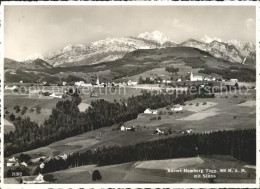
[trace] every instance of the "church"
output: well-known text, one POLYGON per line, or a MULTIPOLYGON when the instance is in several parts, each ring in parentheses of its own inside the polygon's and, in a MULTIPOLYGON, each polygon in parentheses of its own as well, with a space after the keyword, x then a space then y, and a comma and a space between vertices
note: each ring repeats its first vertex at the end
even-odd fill
POLYGON ((201 76, 194 76, 192 72, 190 74, 190 81, 203 81, 203 77, 201 76))

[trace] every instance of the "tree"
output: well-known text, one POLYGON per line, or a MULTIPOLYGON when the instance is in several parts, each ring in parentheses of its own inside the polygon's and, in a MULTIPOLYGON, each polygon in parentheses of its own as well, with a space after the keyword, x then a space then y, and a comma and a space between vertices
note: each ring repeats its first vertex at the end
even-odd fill
POLYGON ((100 174, 99 170, 94 170, 92 174, 92 181, 95 181, 103 179, 102 178, 101 174, 100 174))
POLYGON ((14 121, 15 119, 15 115, 13 113, 9 116, 11 121, 14 121))
POLYGON ((24 106, 21 112, 21 115, 24 115, 26 112, 28 108, 25 106, 24 106))
POLYGON ((45 174, 43 178, 44 180, 49 182, 54 180, 54 176, 51 174, 46 174, 46 176, 45 174))
POLYGON ((21 161, 19 162, 24 162, 28 163, 30 160, 31 158, 32 157, 27 154, 25 154, 21 153, 18 159, 21 161))
POLYGON ((142 84, 143 84, 143 79, 141 75, 139 78, 139 82, 137 83, 142 84))
POLYGON ((234 86, 237 90, 239 87, 238 83, 236 82, 234 86))
POLYGON ((38 114, 41 113, 41 108, 38 104, 36 107, 36 111, 38 114))
POLYGON ((14 111, 15 109, 17 114, 18 113, 20 112, 20 106, 19 105, 15 105, 14 107, 14 111))

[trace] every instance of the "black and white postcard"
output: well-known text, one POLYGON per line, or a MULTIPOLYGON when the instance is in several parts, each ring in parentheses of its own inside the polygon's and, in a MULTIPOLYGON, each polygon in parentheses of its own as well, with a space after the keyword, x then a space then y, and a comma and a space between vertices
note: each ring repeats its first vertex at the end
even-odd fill
POLYGON ((257 37, 257 15, 259 10, 256 3, 228 4, 210 3, 196 4, 165 2, 110 2, 68 3, 4 2, 2 6, 2 44, 1 48, 2 114, 2 180, 3 188, 26 188, 36 184, 42 188, 58 187, 63 184, 91 187, 112 187, 119 183, 121 187, 183 187, 237 187, 258 188, 257 149, 257 104, 258 100, 257 69, 258 46, 257 37))

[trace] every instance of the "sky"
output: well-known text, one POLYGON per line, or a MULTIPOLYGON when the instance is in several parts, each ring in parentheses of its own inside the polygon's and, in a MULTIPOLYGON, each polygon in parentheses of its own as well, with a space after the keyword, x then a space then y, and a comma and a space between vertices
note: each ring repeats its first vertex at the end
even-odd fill
POLYGON ((255 20, 255 7, 251 6, 178 6, 19 6, 4 6, 4 49, 5 57, 20 61, 26 59, 29 55, 38 54, 45 56, 52 51, 61 49, 68 45, 85 44, 110 37, 117 37, 138 36, 140 33, 158 30, 167 35, 170 40, 180 43, 190 38, 206 41, 213 38, 224 41, 236 39, 245 42, 252 42, 255 44, 255 33, 256 29, 255 20))

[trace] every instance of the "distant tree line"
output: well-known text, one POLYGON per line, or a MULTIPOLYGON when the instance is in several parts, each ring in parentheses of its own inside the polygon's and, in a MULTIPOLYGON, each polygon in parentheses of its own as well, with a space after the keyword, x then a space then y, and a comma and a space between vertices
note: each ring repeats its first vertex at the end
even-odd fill
POLYGON ((157 160, 202 156, 209 155, 230 155, 239 160, 256 165, 256 129, 248 129, 246 130, 220 131, 210 133, 186 135, 177 137, 157 140, 149 142, 139 143, 135 145, 123 146, 111 146, 107 148, 103 147, 93 151, 88 150, 83 153, 76 153, 69 155, 66 160, 60 159, 52 159, 46 163, 44 168, 41 172, 45 173, 91 164, 97 164, 100 166, 130 162, 134 161, 157 160))
POLYGON ((29 117, 21 118, 16 118, 14 122, 15 131, 4 135, 5 139, 5 148, 4 155, 9 156, 16 153, 29 150, 48 145, 53 142, 103 127, 107 127, 116 124, 134 119, 136 119, 139 113, 143 113, 146 108, 155 109, 165 107, 170 104, 181 104, 186 101, 196 98, 196 95, 192 95, 188 93, 177 94, 175 90, 171 93, 163 93, 157 94, 149 92, 146 92, 138 96, 133 96, 120 102, 116 101, 112 103, 102 99, 91 102, 91 107, 84 112, 79 112, 78 106, 82 100, 77 96, 73 96, 72 100, 63 100, 58 102, 52 112, 48 119, 44 121, 43 125, 38 126, 38 124, 31 121, 29 117))
POLYGON ((256 71, 255 69, 245 68, 232 67, 233 71, 230 71, 231 67, 230 69, 224 69, 212 68, 206 67, 208 68, 204 68, 204 70, 199 70, 198 73, 208 74, 212 74, 212 73, 220 75, 222 75, 224 79, 228 80, 233 79, 238 79, 238 81, 253 82, 257 81, 256 80, 256 71))
POLYGON ((176 68, 168 66, 165 68, 165 71, 173 73, 175 73, 179 72, 179 68, 176 68))

